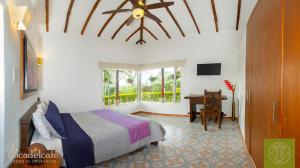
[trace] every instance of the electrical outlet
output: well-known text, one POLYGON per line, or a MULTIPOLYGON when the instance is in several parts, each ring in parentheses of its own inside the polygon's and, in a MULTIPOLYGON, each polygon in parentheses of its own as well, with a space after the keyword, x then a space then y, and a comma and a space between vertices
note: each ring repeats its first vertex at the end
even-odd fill
POLYGON ((13 69, 12 72, 12 82, 16 82, 16 69, 13 69))

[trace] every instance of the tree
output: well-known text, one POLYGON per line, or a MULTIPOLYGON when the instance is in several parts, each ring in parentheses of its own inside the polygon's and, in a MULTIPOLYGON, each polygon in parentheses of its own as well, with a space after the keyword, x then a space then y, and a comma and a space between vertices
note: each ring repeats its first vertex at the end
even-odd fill
POLYGON ((158 79, 159 78, 151 75, 148 80, 152 83, 158 79))
POLYGON ((105 92, 104 95, 107 96, 108 96, 108 103, 109 105, 109 101, 110 97, 109 99, 110 93, 110 85, 113 83, 112 78, 112 71, 106 70, 105 69, 103 75, 104 75, 103 79, 104 81, 104 89, 105 87, 104 92, 105 92))

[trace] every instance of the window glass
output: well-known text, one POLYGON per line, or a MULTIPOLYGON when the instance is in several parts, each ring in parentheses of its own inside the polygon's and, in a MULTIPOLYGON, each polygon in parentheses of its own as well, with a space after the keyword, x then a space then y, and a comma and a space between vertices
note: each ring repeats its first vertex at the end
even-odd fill
POLYGON ((142 94, 142 101, 150 101, 159 102, 161 101, 162 91, 161 93, 162 88, 161 69, 153 69, 155 70, 151 70, 143 71, 142 74, 142 78, 141 76, 142 82, 141 80, 142 88, 141 86, 142 94))
POLYGON ((137 73, 134 71, 126 71, 120 70, 119 73, 119 93, 120 103, 124 103, 135 102, 137 99, 137 73))
POLYGON ((181 67, 177 67, 175 72, 176 72, 176 91, 175 95, 176 93, 175 98, 176 96, 175 101, 176 102, 180 102, 181 100, 181 67))
POLYGON ((116 70, 104 70, 103 73, 103 95, 104 95, 103 99, 105 107, 106 106, 113 105, 115 104, 116 94, 116 70))
POLYGON ((175 80, 174 75, 175 69, 173 68, 164 68, 164 78, 165 84, 164 82, 165 88, 165 102, 174 102, 175 90, 175 82, 174 82, 175 80))
POLYGON ((104 106, 118 105, 124 103, 136 102, 139 94, 141 94, 141 99, 142 101, 163 102, 180 102, 181 90, 180 91, 181 79, 181 68, 176 68, 172 67, 168 68, 148 70, 141 72, 141 86, 139 86, 141 89, 141 93, 138 90, 138 83, 137 72, 129 70, 103 70, 103 98, 104 106), (162 92, 162 88, 164 88, 164 92, 162 92))

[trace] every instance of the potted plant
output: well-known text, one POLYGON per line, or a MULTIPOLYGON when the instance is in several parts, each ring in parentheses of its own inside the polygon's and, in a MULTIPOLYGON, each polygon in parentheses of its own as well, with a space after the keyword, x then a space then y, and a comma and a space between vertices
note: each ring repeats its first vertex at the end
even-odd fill
POLYGON ((226 80, 224 80, 224 82, 226 86, 232 93, 232 121, 235 121, 235 85, 233 85, 230 81, 226 80))

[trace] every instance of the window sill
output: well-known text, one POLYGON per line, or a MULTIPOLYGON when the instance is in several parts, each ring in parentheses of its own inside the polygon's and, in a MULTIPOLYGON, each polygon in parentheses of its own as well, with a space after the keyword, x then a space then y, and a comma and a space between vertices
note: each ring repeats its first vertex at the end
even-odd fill
POLYGON ((142 104, 143 103, 147 103, 162 104, 181 104, 181 102, 162 102, 148 101, 139 101, 141 102, 136 101, 135 102, 121 103, 123 104, 113 105, 104 106, 106 105, 103 106, 104 108, 117 107, 124 105, 127 105, 141 103, 142 104))
POLYGON ((157 103, 162 104, 179 104, 182 102, 162 102, 148 101, 141 101, 141 103, 155 103, 159 104, 157 103))
POLYGON ((138 103, 140 102, 136 101, 134 102, 122 103, 117 105, 113 104, 115 105, 104 105, 102 106, 107 108, 108 107, 114 107, 119 106, 133 104, 138 103))

